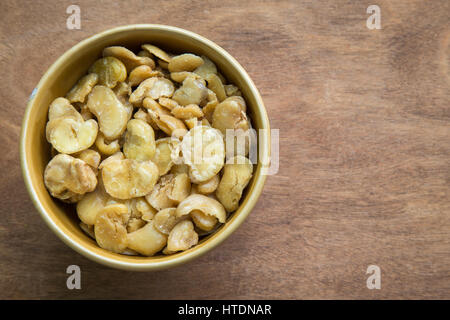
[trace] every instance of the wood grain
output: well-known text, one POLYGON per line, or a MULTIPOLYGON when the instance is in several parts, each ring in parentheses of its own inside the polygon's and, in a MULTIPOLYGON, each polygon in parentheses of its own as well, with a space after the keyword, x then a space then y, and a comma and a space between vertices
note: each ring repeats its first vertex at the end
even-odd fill
POLYGON ((311 1, 75 1, 81 7, 82 30, 66 30, 66 9, 70 1, 24 1, 2 0, 0 4, 1 132, 0 189, 0 298, 44 298, 197 299, 270 298, 299 299, 450 298, 450 134, 449 73, 450 1, 311 1), (261 199, 245 223, 218 248, 189 264, 158 273, 135 273, 113 270, 87 260, 62 243, 46 226, 29 199, 21 175, 18 144, 22 117, 28 97, 42 75, 55 59, 80 40, 111 27, 134 23, 157 23, 178 26, 198 33, 216 42, 233 55, 247 70, 262 94, 273 128, 280 128, 280 171, 268 179, 261 199), (76 264, 82 268, 82 290, 66 290, 66 266, 76 264), (382 290, 367 290, 366 269, 371 263, 380 266, 382 274, 382 290), (367 7, 372 4, 380 5, 382 30, 370 30, 366 27, 367 7))

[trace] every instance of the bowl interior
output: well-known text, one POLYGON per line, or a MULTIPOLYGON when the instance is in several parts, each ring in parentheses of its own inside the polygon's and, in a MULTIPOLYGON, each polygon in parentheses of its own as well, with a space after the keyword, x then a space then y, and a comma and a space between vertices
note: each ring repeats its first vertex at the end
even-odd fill
MULTIPOLYGON (((133 26, 113 29, 84 40, 68 51, 55 62, 41 80, 34 95, 31 99, 25 115, 22 131, 22 162, 25 181, 34 202, 48 224, 65 242, 79 252, 101 263, 116 267, 128 268, 132 265, 148 269, 164 268, 171 264, 180 263, 204 252, 220 242, 240 224, 251 209, 259 196, 265 178, 261 174, 262 166, 259 160, 253 176, 241 201, 240 207, 216 233, 205 238, 196 246, 187 251, 168 256, 159 255, 152 257, 128 256, 112 253, 101 248, 78 227, 79 221, 73 206, 65 204, 52 198, 44 187, 43 174, 46 165, 50 159, 50 146, 45 137, 45 128, 49 104, 57 97, 64 96, 80 77, 86 73, 90 65, 101 56, 103 48, 113 45, 121 45, 138 52, 141 44, 151 43, 171 52, 190 52, 210 58, 229 82, 238 86, 246 100, 253 127, 257 130, 263 128, 268 129, 268 121, 260 96, 246 73, 235 60, 215 44, 197 35, 180 29, 161 26, 133 26)), ((268 136, 266 133, 258 142, 262 157, 268 157, 268 136)))

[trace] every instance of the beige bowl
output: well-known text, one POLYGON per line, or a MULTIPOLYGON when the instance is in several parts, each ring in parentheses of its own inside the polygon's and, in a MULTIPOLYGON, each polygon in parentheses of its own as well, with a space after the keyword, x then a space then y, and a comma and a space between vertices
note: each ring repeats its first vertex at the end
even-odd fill
POLYGON ((23 177, 32 201, 49 227, 68 245, 81 254, 95 261, 108 266, 127 270, 142 271, 163 269, 181 264, 201 255, 215 247, 225 239, 242 223, 254 206, 262 191, 268 167, 261 164, 268 164, 270 151, 269 121, 260 94, 244 69, 231 55, 214 43, 194 33, 170 26, 143 24, 115 28, 95 35, 82 41, 63 54, 46 72, 31 95, 26 109, 22 126, 20 151, 23 177), (73 206, 63 204, 51 197, 44 186, 43 173, 46 165, 50 159, 50 147, 45 137, 45 128, 49 104, 57 97, 64 96, 95 60, 100 57, 103 48, 113 45, 122 45, 136 51, 143 43, 151 43, 173 52, 191 52, 208 57, 215 62, 222 74, 232 83, 238 86, 246 100, 250 116, 255 129, 268 129, 258 137, 259 159, 254 172, 254 176, 249 184, 238 209, 218 231, 200 241, 198 245, 186 251, 167 256, 161 255, 151 257, 129 256, 112 253, 101 248, 79 228, 79 221, 73 206))

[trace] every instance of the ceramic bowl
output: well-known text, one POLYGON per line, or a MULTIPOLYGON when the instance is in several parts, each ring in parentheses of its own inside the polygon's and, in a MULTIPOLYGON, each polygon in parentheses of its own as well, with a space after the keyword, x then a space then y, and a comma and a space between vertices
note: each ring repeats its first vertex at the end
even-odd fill
POLYGON ((240 226, 255 205, 262 191, 266 175, 269 159, 270 143, 269 122, 263 102, 256 87, 242 66, 226 51, 208 39, 186 30, 169 26, 144 24, 119 27, 102 32, 80 42, 63 54, 45 73, 30 97, 25 113, 22 126, 20 152, 24 180, 33 203, 49 227, 69 246, 81 254, 94 261, 111 267, 135 271, 144 271, 157 270, 179 265, 200 256, 218 245, 240 226), (171 52, 190 52, 210 58, 229 81, 239 87, 248 105, 248 111, 255 129, 267 129, 258 136, 259 159, 254 171, 254 175, 243 196, 240 206, 217 232, 201 240, 198 245, 186 251, 167 256, 157 255, 152 257, 130 256, 113 253, 101 248, 79 228, 79 221, 73 205, 67 205, 51 197, 44 186, 43 172, 50 159, 50 146, 45 137, 45 129, 49 104, 57 97, 65 95, 81 76, 85 74, 92 63, 101 56, 103 48, 113 45, 121 45, 137 52, 143 43, 151 43, 171 52))

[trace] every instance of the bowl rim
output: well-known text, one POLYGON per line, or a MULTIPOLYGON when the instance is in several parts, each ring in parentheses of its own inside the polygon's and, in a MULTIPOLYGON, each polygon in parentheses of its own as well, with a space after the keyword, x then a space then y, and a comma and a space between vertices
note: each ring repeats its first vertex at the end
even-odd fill
POLYGON ((35 207, 51 230, 68 246, 87 258, 103 265, 119 269, 133 271, 154 271, 176 266, 192 260, 204 254, 220 244, 227 238, 241 225, 255 205, 261 194, 267 176, 270 156, 270 124, 264 104, 257 88, 243 67, 226 51, 218 45, 204 37, 195 33, 178 27, 156 24, 135 24, 111 28, 93 35, 80 41, 62 54, 47 70, 41 78, 29 98, 22 121, 20 141, 20 159, 22 174, 26 188, 35 207), (136 30, 150 30, 177 33, 187 37, 193 38, 216 51, 235 67, 248 85, 250 90, 256 101, 256 105, 259 110, 262 122, 262 127, 266 129, 258 143, 259 148, 263 148, 260 152, 260 160, 263 164, 261 165, 260 174, 254 177, 255 182, 252 194, 239 214, 218 236, 207 240, 201 247, 196 248, 182 255, 174 255, 172 259, 161 261, 153 261, 133 263, 107 257, 91 251, 65 233, 50 217, 42 205, 35 191, 29 175, 29 169, 26 159, 26 140, 28 124, 30 120, 30 113, 33 106, 35 95, 52 74, 59 69, 68 57, 83 47, 111 34, 136 30), (262 139, 264 143, 260 144, 262 139))

